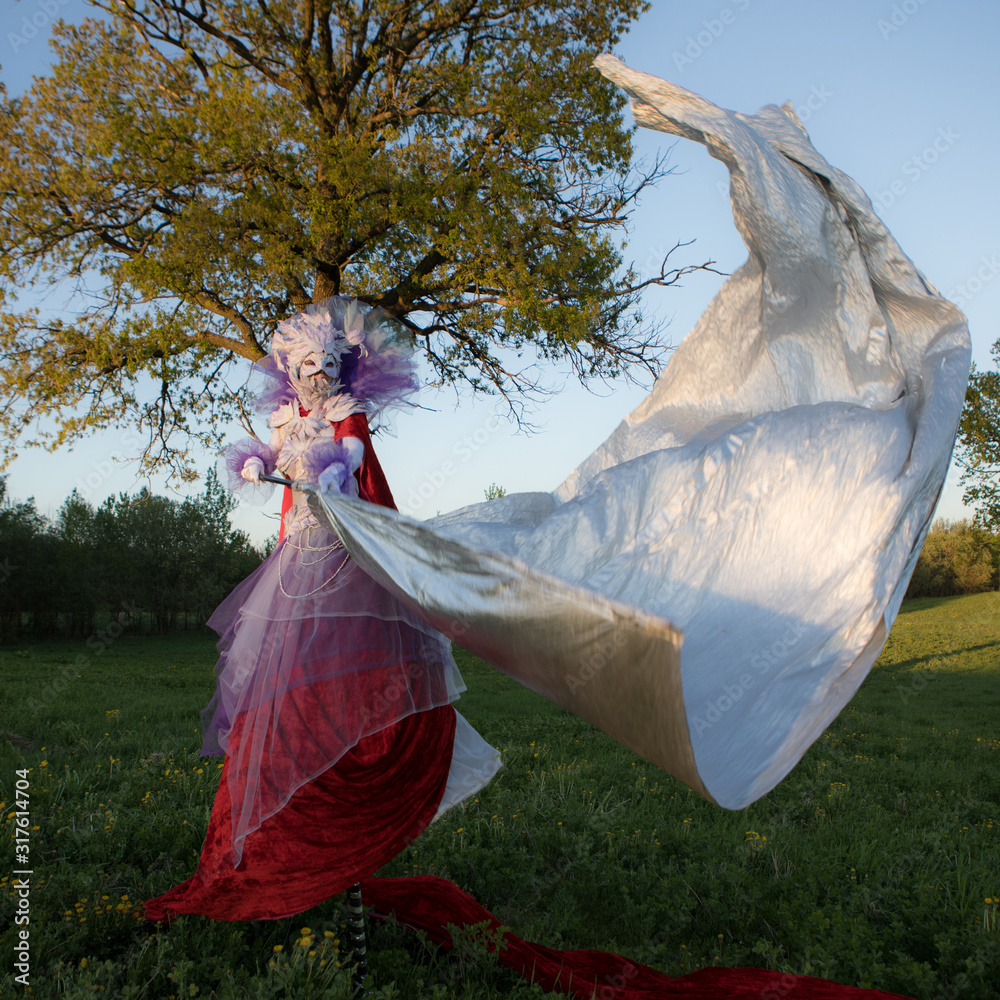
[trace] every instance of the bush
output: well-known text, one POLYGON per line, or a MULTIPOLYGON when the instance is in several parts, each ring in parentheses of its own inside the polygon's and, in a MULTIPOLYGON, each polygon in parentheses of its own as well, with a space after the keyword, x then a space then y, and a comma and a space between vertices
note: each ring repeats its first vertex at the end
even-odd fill
POLYGON ((252 546, 246 534, 233 528, 228 518, 237 503, 220 485, 213 469, 209 471, 202 494, 179 501, 154 495, 145 489, 133 496, 123 493, 94 508, 74 490, 51 523, 37 511, 34 500, 16 501, 7 496, 5 477, 0 476, 0 642, 45 637, 83 638, 99 627, 134 629, 148 619, 150 629, 160 633, 204 621, 235 585, 255 570, 266 554, 252 546))
POLYGON ((964 520, 951 522, 939 518, 932 526, 920 555, 906 594, 907 598, 939 597, 954 596, 998 589, 998 570, 1000 566, 1000 537, 985 529, 964 520))

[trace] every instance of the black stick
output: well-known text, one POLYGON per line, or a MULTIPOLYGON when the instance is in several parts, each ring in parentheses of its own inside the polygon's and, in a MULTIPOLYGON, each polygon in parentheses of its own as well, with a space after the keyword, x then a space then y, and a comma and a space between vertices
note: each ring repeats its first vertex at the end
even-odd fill
POLYGON ((352 998, 362 998, 365 994, 364 981, 368 975, 367 946, 364 912, 360 882, 348 889, 348 928, 350 932, 354 969, 352 977, 352 998))

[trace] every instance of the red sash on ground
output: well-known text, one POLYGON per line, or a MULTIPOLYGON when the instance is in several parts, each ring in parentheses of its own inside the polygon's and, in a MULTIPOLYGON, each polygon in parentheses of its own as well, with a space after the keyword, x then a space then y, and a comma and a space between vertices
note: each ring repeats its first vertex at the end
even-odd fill
MULTIPOLYGON (((505 930, 497 962, 549 990, 588 1000, 781 1000, 910 1000, 900 995, 842 985, 814 977, 789 975, 756 968, 733 969, 712 967, 674 978, 612 953, 590 950, 560 951, 527 942, 505 930)), ((499 920, 450 881, 432 875, 401 878, 370 878, 362 880, 363 901, 379 916, 394 914, 399 922, 424 931, 432 941, 445 947, 453 946, 448 925, 469 926, 485 923, 492 932, 503 927, 499 920)))

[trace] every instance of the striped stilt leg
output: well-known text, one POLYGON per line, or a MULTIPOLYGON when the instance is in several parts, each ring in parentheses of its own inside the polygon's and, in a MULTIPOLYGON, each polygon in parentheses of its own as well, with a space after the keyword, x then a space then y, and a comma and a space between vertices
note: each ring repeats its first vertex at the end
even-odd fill
POLYGON ((348 925, 352 946, 352 958, 355 966, 352 978, 352 998, 360 998, 365 995, 364 981, 368 974, 367 947, 364 913, 360 882, 348 889, 348 925))

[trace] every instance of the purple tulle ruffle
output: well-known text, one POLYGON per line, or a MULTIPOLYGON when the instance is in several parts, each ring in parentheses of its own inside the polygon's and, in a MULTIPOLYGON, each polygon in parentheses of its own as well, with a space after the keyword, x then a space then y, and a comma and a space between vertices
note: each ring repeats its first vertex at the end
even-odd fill
POLYGON ((269 414, 286 403, 298 403, 298 397, 286 373, 279 368, 272 357, 268 356, 253 365, 254 374, 264 377, 261 389, 253 397, 253 408, 256 412, 269 414))
POLYGON ((259 458, 263 464, 265 474, 272 475, 275 470, 276 456, 270 446, 255 438, 248 437, 228 446, 223 452, 220 458, 220 472, 224 471, 225 475, 224 481, 228 489, 255 503, 264 503, 270 499, 274 490, 273 484, 265 482, 254 484, 243 478, 242 471, 247 460, 252 457, 259 458))
POLYGON ((337 492, 354 495, 358 494, 357 483, 353 474, 360 462, 356 462, 347 446, 340 441, 329 439, 317 439, 303 458, 306 481, 317 484, 323 490, 333 489, 337 492))

